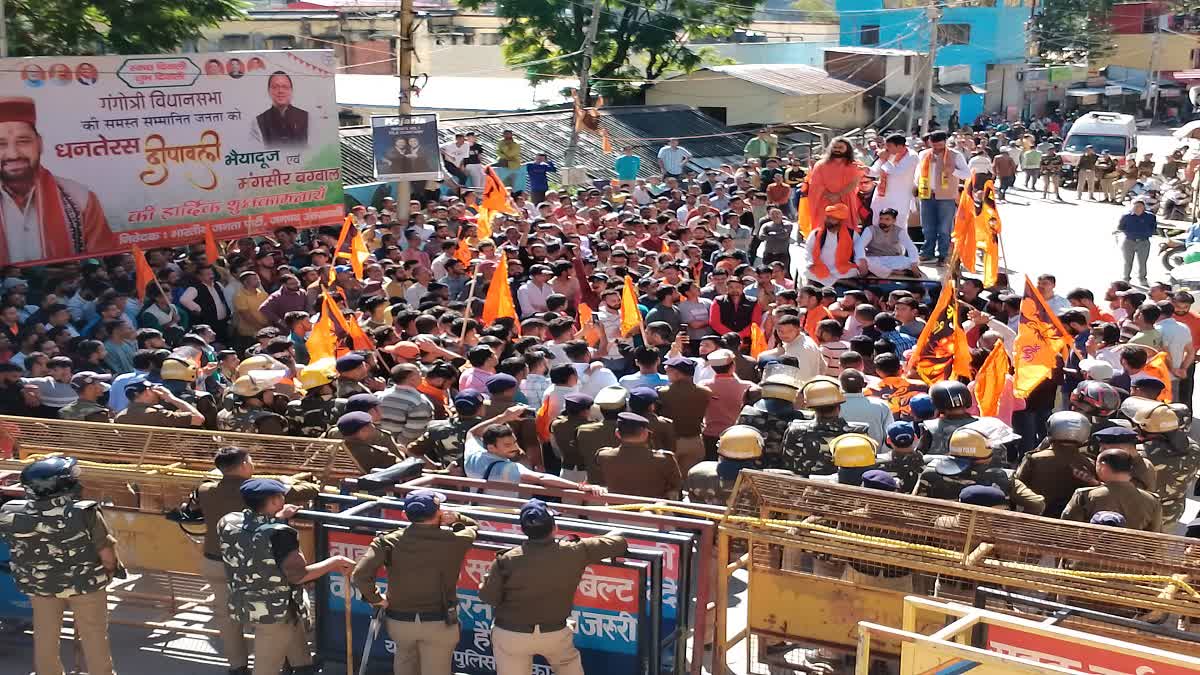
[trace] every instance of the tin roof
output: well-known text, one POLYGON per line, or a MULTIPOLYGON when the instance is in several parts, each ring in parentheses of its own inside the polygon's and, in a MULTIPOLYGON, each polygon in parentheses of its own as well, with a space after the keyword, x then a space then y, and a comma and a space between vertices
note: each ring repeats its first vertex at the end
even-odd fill
MULTIPOLYGON (((670 137, 680 138, 680 144, 693 154, 695 166, 708 166, 726 161, 740 161, 745 143, 753 134, 748 131, 735 131, 688 105, 653 105, 649 106, 615 106, 600 109, 600 123, 609 135, 614 152, 618 154, 623 146, 630 145, 641 159, 641 175, 648 177, 657 174, 657 153, 670 137)), ((496 115, 439 121, 439 134, 442 141, 453 140, 453 133, 474 131, 485 150, 485 158, 494 158, 495 149, 505 130, 510 130, 520 144, 523 161, 532 161, 537 153, 545 152, 550 160, 562 165, 573 125, 572 109, 496 115)), ((377 182, 373 175, 370 126, 341 128, 343 180, 347 186, 377 182)), ((613 156, 603 153, 601 137, 585 131, 580 135, 577 162, 593 178, 613 178, 613 156)))
POLYGON ((847 94, 861 93, 866 91, 863 87, 831 77, 827 72, 819 68, 803 65, 757 64, 714 66, 702 69, 727 75, 788 95, 847 94))

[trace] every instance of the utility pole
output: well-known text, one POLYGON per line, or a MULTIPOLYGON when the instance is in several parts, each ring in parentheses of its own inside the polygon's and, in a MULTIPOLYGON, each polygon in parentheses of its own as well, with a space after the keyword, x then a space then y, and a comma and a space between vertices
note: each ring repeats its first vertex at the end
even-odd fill
POLYGON ((1155 19, 1155 27, 1152 42, 1148 72, 1148 78, 1145 90, 1145 100, 1152 124, 1155 117, 1159 76, 1157 68, 1157 58, 1160 44, 1162 15, 1157 15, 1155 19))
POLYGON ((930 38, 928 55, 929 65, 925 86, 926 92, 920 129, 921 136, 924 137, 929 131, 929 124, 932 112, 933 88, 935 77, 935 64, 938 45, 938 22, 942 14, 941 8, 935 4, 936 0, 931 0, 930 4, 926 11, 930 22, 930 38))
MULTIPOLYGON (((589 102, 590 78, 590 70, 599 26, 603 0, 594 0, 592 12, 581 50, 578 92, 580 106, 586 108, 589 102)), ((578 147, 579 133, 577 123, 573 123, 569 145, 566 150, 565 163, 567 167, 574 167, 578 147)), ((580 5, 576 4, 576 12, 580 5)))
MULTIPOLYGON (((399 85, 398 106, 397 111, 399 117, 403 118, 412 113, 411 100, 412 66, 414 46, 412 38, 414 20, 413 9, 413 0, 401 0, 401 8, 397 17, 396 57, 399 85)), ((401 180, 397 183, 396 218, 399 223, 407 225, 409 218, 409 202, 411 198, 411 183, 407 180, 401 180)), ((441 153, 436 143, 434 148, 426 148, 425 152, 441 153)))

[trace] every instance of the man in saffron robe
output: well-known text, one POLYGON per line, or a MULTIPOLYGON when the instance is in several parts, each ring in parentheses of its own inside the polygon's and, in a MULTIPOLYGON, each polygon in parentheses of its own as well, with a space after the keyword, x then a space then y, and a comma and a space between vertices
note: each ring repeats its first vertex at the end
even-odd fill
POLYGON ((0 266, 44 259, 59 259, 77 257, 92 251, 106 251, 116 247, 116 242, 96 195, 80 183, 54 175, 41 164, 43 141, 36 127, 36 109, 33 99, 25 97, 1 97, 0 102, 0 231, 0 266))
MULTIPOLYGON (((831 142, 825 157, 814 166, 809 176, 808 204, 810 209, 810 221, 814 225, 825 221, 826 207, 839 204, 846 206, 848 214, 858 214, 860 209, 858 189, 862 178, 866 173, 866 167, 854 160, 854 151, 848 140, 838 137, 831 142)), ((858 224, 856 218, 848 217, 847 227, 852 230, 856 229, 858 224)))
POLYGON ((858 276, 859 270, 854 261, 854 234, 849 224, 851 220, 849 208, 843 204, 834 204, 825 208, 820 227, 814 228, 806 243, 807 255, 807 263, 805 275, 809 283, 831 286, 840 279, 858 276))

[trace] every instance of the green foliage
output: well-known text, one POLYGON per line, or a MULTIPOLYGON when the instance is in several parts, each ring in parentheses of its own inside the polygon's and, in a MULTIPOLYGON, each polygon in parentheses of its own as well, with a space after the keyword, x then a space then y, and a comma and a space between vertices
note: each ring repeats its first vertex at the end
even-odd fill
POLYGON ((791 9, 802 10, 810 13, 809 20, 828 20, 837 18, 831 0, 794 0, 791 6, 791 9))
POLYGON ((1070 63, 1094 59, 1111 52, 1113 47, 1108 18, 1113 2, 1109 0, 1044 0, 1039 6, 1039 12, 1034 16, 1033 34, 1036 38, 1040 55, 1045 61, 1053 63, 1070 63))
MULTIPOLYGON (((737 28, 748 26, 755 11, 766 0, 601 0, 601 18, 591 73, 596 78, 642 79, 655 80, 666 74, 694 71, 705 63, 704 50, 688 48, 688 42, 721 41, 733 34, 737 28)), ((508 22, 502 27, 504 59, 511 65, 551 58, 579 50, 583 44, 594 3, 590 0, 495 0, 496 15, 508 22)), ((526 70, 532 82, 546 81, 548 75, 576 75, 580 64, 580 56, 571 57, 531 66, 526 70)), ((630 88, 631 83, 597 80, 593 89, 610 97, 630 88)), ((469 10, 479 9, 490 0, 460 0, 458 5, 469 10)))
POLYGON ((174 51, 188 40, 199 38, 203 29, 217 25, 220 21, 241 17, 245 6, 242 0, 7 0, 6 7, 8 26, 9 54, 13 56, 157 53, 174 51))

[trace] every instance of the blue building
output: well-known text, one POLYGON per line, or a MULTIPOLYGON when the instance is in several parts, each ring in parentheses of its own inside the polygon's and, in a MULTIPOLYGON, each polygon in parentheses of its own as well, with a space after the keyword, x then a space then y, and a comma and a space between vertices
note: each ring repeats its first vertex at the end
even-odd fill
MULTIPOLYGON (((1031 17, 1032 0, 976 0, 944 7, 938 28, 939 44, 935 62, 939 75, 934 94, 935 117, 944 126, 951 112, 957 111, 963 124, 971 122, 982 112, 999 112, 1014 117, 1022 110, 1020 74, 1026 59, 1027 23, 1031 17)), ((836 9, 840 14, 840 45, 904 49, 928 51, 930 39, 926 4, 915 4, 913 0, 836 0, 836 9)))

